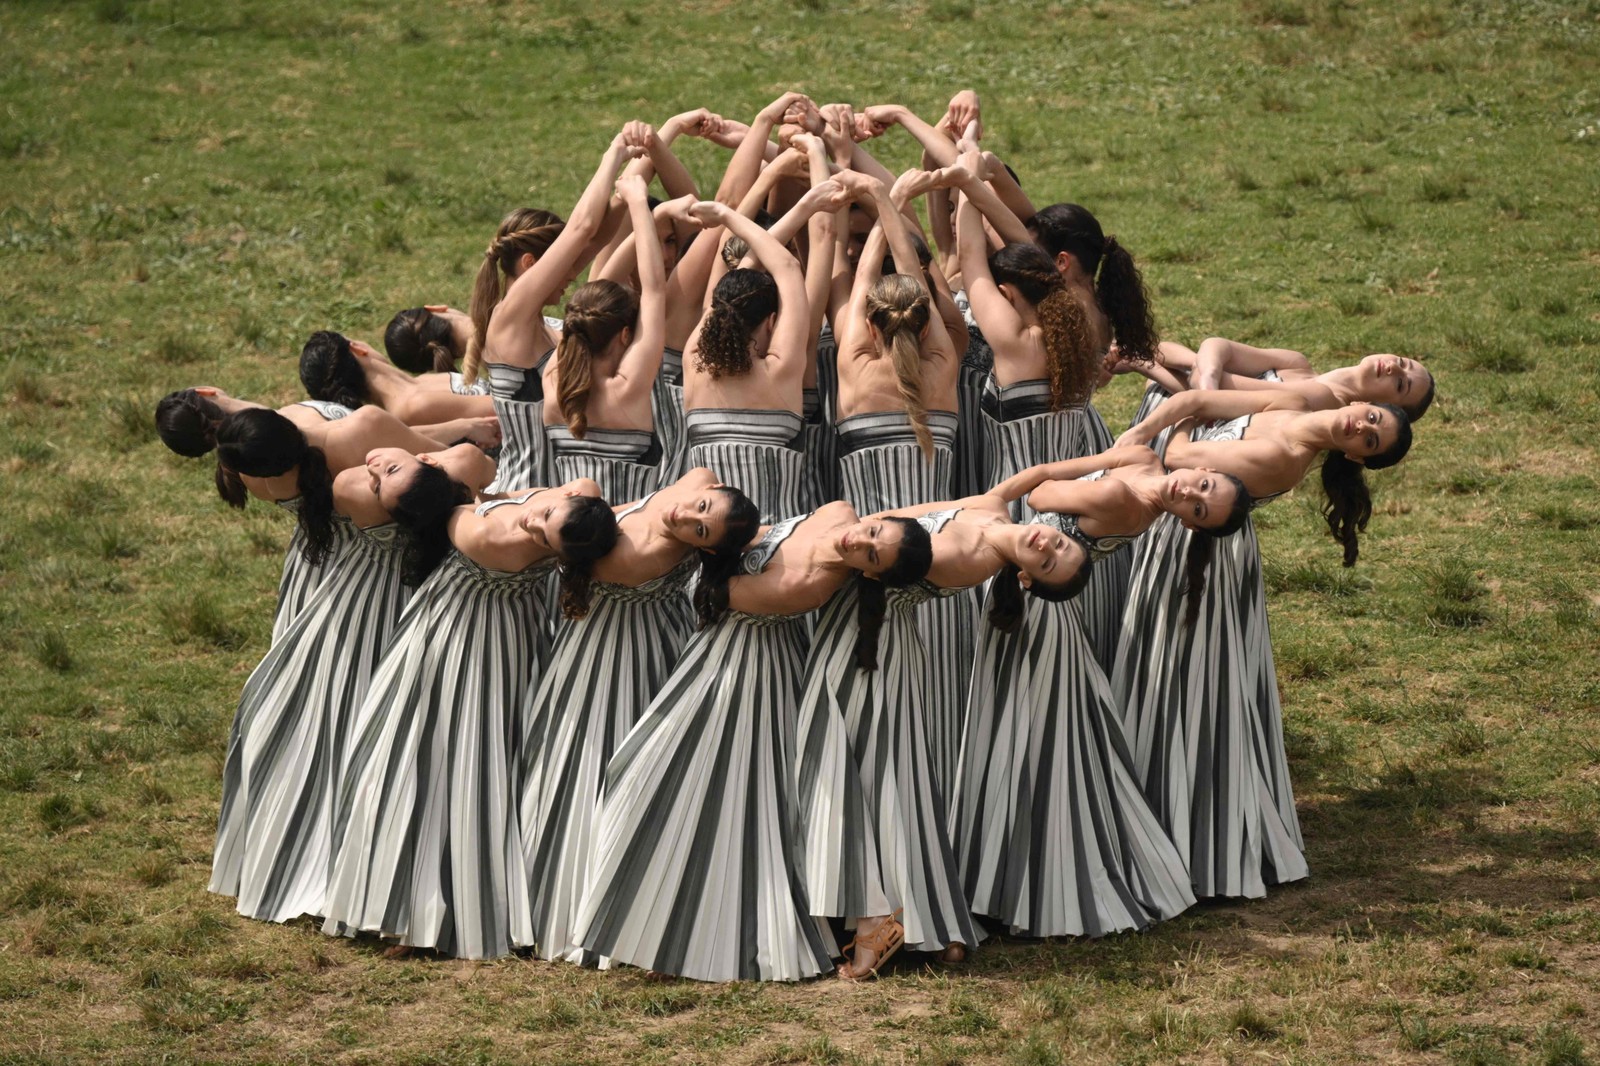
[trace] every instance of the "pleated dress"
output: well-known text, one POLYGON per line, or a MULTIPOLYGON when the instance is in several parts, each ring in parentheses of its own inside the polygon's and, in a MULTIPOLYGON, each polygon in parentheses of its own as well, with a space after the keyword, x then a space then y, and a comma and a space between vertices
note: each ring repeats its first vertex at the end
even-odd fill
MULTIPOLYGON (((934 771, 928 726, 930 662, 944 651, 928 635, 926 608, 948 593, 926 582, 888 592, 889 602, 879 637, 877 670, 861 671, 855 661, 857 587, 862 577, 834 596, 825 607, 814 636, 801 703, 797 780, 807 888, 816 915, 850 918, 881 915, 901 908, 906 948, 936 952, 953 943, 976 945, 982 936, 966 904, 946 819, 946 803, 934 771)), ((918 519, 930 533, 936 532, 958 512, 950 509, 918 519)), ((851 466, 844 466, 845 491, 851 490, 851 466)))
MULTIPOLYGON (((1005 386, 992 386, 985 398, 988 472, 995 484, 1033 465, 1099 454, 1110 435, 1098 413, 1088 403, 1052 411, 1049 381, 1036 379, 1005 386)), ((1126 598, 1127 564, 1115 561, 1104 569, 1097 567, 1087 587, 1073 602, 1082 619, 1082 629, 1104 671, 1109 669, 1121 630, 1122 608, 1126 598)), ((1011 504, 1013 521, 1030 522, 1036 515, 1023 498, 1011 504)))
MULTIPOLYGON (((596 581, 591 588, 591 608, 585 618, 561 622, 547 670, 530 695, 525 721, 520 811, 534 932, 530 947, 541 957, 588 961, 572 939, 572 919, 589 878, 604 771, 615 751, 670 674, 693 627, 692 613, 685 589, 699 563, 693 551, 668 573, 635 587, 596 581)), ((656 481, 653 466, 616 456, 601 464, 591 455, 578 475, 575 452, 606 448, 605 438, 617 432, 590 429, 584 441, 556 438, 556 463, 564 479, 588 475, 615 493, 608 498, 629 499, 638 485, 656 481)), ((635 435, 636 458, 643 459, 660 450, 647 433, 635 435)), ((649 495, 640 494, 639 502, 618 516, 619 522, 645 505, 649 495)))
POLYGON ((984 402, 993 370, 993 352, 978 326, 964 291, 956 291, 953 297, 967 324, 969 340, 961 359, 957 382, 959 425, 954 453, 954 483, 952 496, 962 497, 986 493, 996 480, 989 477, 984 402))
MULTIPOLYGON (((804 979, 828 970, 833 947, 812 915, 801 874, 794 787, 794 722, 805 649, 805 627, 800 616, 730 614, 694 634, 676 668, 607 768, 592 880, 580 905, 574 938, 586 951, 642 968, 706 981, 804 979)), ((779 522, 744 556, 743 569, 752 575, 765 569, 781 544, 808 515, 779 522)))
MULTIPOLYGON (((666 347, 663 352, 663 361, 652 388, 652 403, 655 432, 662 451, 657 488, 674 483, 687 472, 687 444, 683 394, 683 352, 677 348, 666 347)), ((606 497, 622 503, 622 498, 606 497)))
MULTIPOLYGON (((1143 796, 1121 714, 1072 603, 1053 603, 1024 595, 1023 620, 1017 632, 1007 634, 986 625, 979 640, 957 806, 957 830, 962 878, 974 911, 1004 924, 1013 934, 1029 936, 1100 935, 1142 928, 1180 913, 1194 902, 1184 862, 1143 796)), ((1044 513, 1035 522, 1069 533, 1065 517, 1044 513)))
POLYGON ((541 357, 534 368, 528 369, 500 363, 486 363, 485 367, 502 436, 496 481, 488 488, 492 492, 512 492, 528 488, 550 486, 552 472, 544 428, 542 371, 545 365, 555 352, 553 347, 541 357))
POLYGON ((402 534, 394 523, 353 530, 348 547, 327 567, 327 577, 247 680, 230 732, 210 891, 237 897, 241 915, 280 923, 304 915, 321 915, 331 869, 331 841, 353 719, 411 591, 401 581, 402 534))
POLYGON ((831 329, 825 324, 820 332, 817 347, 817 384, 815 390, 805 390, 804 400, 806 471, 811 483, 810 494, 816 506, 843 499, 838 466, 840 449, 837 431, 837 344, 831 329))
MULTIPOLYGON (((1267 886, 1305 878, 1309 873, 1290 780, 1267 616, 1258 543, 1252 521, 1236 534, 1216 541, 1195 628, 1184 627, 1184 560, 1191 535, 1174 516, 1163 515, 1136 545, 1120 652, 1112 678, 1114 694, 1134 746, 1136 770, 1148 800, 1187 863, 1197 897, 1264 897, 1267 886)), ((1250 419, 1246 417, 1197 429, 1195 440, 1241 439, 1250 419)))
MULTIPOLYGON (((313 565, 305 560, 303 552, 305 538, 296 520, 286 554, 278 591, 271 639, 275 643, 280 639, 299 611, 314 594, 325 579, 333 563, 352 538, 351 528, 347 522, 335 521, 334 538, 327 556, 321 564, 313 565)), ((351 415, 352 409, 330 401, 304 400, 296 405, 311 408, 327 421, 335 421, 351 415)), ((288 500, 276 501, 275 505, 297 518, 301 500, 297 497, 288 500)))
MULTIPOLYGON (((358 714, 340 815, 335 824, 335 858, 324 931, 339 934, 375 933, 406 944, 472 960, 500 956, 533 939, 519 813, 521 709, 547 658, 544 588, 553 560, 514 573, 488 569, 453 551, 412 597, 358 714)), ((481 504, 479 513, 520 500, 481 504)))
POLYGON ((805 510, 804 501, 808 493, 802 415, 788 410, 701 408, 688 411, 686 417, 689 468, 707 466, 725 484, 740 489, 758 507, 761 524, 774 524, 805 510))

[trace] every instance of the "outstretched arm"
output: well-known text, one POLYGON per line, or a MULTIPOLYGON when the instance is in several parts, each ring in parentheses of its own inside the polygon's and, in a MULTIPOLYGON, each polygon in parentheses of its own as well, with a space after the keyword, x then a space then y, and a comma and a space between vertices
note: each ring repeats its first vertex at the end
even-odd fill
POLYGON ((1195 355, 1191 380, 1193 387, 1198 389, 1221 388, 1220 379, 1224 371, 1255 378, 1270 370, 1294 377, 1310 377, 1314 372, 1309 361, 1302 353, 1286 349, 1260 348, 1219 337, 1211 337, 1203 341, 1195 355))
POLYGON ((1148 445, 1161 431, 1189 418, 1208 420, 1224 420, 1271 410, 1303 411, 1307 409, 1304 398, 1292 394, 1209 390, 1189 390, 1180 393, 1163 402, 1145 419, 1125 432, 1117 441, 1117 445, 1148 445))
POLYGON ((1142 446, 1116 446, 1100 454, 1041 464, 1027 468, 997 484, 990 492, 1008 503, 1027 495, 1045 482, 1078 479, 1103 469, 1130 466, 1160 466, 1159 460, 1151 448, 1142 446))

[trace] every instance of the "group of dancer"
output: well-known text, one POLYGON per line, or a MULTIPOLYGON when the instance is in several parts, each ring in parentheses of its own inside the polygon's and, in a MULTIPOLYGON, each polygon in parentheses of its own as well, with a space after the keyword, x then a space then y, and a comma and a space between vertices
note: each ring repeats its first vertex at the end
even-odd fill
POLYGON ((982 147, 978 98, 963 91, 933 125, 895 104, 854 110, 786 92, 743 126, 702 109, 618 132, 568 216, 527 208, 508 214, 486 247, 466 313, 438 304, 396 314, 379 350, 331 330, 311 335, 298 367, 309 399, 274 410, 204 385, 169 394, 156 411, 162 440, 182 455, 215 454, 217 491, 235 507, 254 497, 294 512, 270 649, 245 686, 229 737, 211 886, 257 920, 323 919, 325 931, 476 960, 513 953, 711 980, 868 976, 901 948, 957 962, 987 934, 1092 937, 1151 926, 1210 896, 1254 896, 1308 874, 1286 762, 1252 508, 1294 488, 1320 458, 1328 526, 1350 565, 1372 510, 1363 473, 1399 462, 1433 396, 1432 376, 1414 360, 1380 354, 1318 376, 1300 353, 1209 339, 1193 350, 1159 339, 1133 256, 1081 205, 1034 206, 1009 167, 982 147), (1151 378, 1137 421, 1115 440, 1090 402, 1093 391, 1124 371, 1151 378), (713 196, 705 197, 671 146, 692 135, 733 151, 713 196), (867 148, 896 126, 921 144, 922 166, 891 176, 867 148))

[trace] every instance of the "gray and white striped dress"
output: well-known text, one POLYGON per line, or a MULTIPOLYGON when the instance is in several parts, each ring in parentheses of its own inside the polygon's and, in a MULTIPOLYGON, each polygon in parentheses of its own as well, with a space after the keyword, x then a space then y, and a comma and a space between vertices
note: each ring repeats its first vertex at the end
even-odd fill
MULTIPOLYGON (((949 498, 952 493, 954 447, 958 436, 958 416, 954 412, 928 411, 928 426, 935 445, 931 464, 922 454, 904 411, 852 415, 839 425, 840 471, 845 498, 863 515, 949 498)), ((925 725, 932 777, 947 802, 952 792, 960 748, 975 637, 977 597, 964 589, 925 602, 914 614, 929 654, 919 683, 925 686, 925 725)))
MULTIPOLYGON (((287 550, 275 608, 272 635, 273 643, 280 639, 299 611, 314 594, 325 579, 333 563, 351 538, 351 527, 345 522, 335 522, 334 540, 327 557, 320 564, 313 566, 305 560, 303 553, 305 538, 296 521, 287 550)), ((311 408, 327 421, 339 420, 352 413, 351 408, 329 401, 303 400, 296 405, 311 408)), ((275 502, 277 506, 297 517, 301 500, 297 498, 275 502)))
MULTIPOLYGON (((646 969, 707 981, 804 979, 829 969, 832 946, 811 914, 801 873, 794 789, 794 722, 806 637, 802 617, 731 612, 722 621, 698 631, 687 644, 676 668, 612 760, 607 772, 592 880, 580 905, 573 938, 589 952, 646 969)), ((744 557, 744 571, 757 574, 767 566, 785 538, 808 517, 802 514, 775 525, 744 557)))
POLYGON ((983 494, 998 480, 989 477, 984 408, 984 398, 990 386, 994 355, 977 324, 965 292, 957 290, 952 295, 967 324, 969 340, 958 371, 958 409, 960 422, 954 451, 955 477, 952 495, 960 497, 983 494))
MULTIPOLYGON (((1309 876, 1287 763, 1257 539, 1252 521, 1236 534, 1216 541, 1195 629, 1184 627, 1184 560, 1191 535, 1174 516, 1163 515, 1137 544, 1118 660, 1111 679, 1134 749, 1136 769, 1148 800, 1187 862, 1197 897, 1264 897, 1267 886, 1309 876)), ((1249 423, 1249 416, 1197 429, 1194 439, 1240 439, 1249 423)))
POLYGON ((331 841, 352 721, 411 591, 401 581, 402 536, 394 523, 355 530, 346 549, 327 568, 327 577, 251 675, 244 688, 230 734, 210 891, 237 897, 241 915, 282 923, 304 914, 321 915, 331 868, 331 841))
MULTIPOLYGON (((485 568, 453 551, 412 597, 358 714, 340 816, 335 823, 335 858, 324 931, 344 934, 377 933, 405 944, 476 960, 505 954, 533 939, 518 808, 520 762, 518 714, 547 657, 544 590, 552 561, 513 573, 485 568)), ((478 513, 522 501, 484 503, 478 513)))
POLYGON ((688 467, 709 467, 723 483, 742 490, 758 508, 762 524, 773 524, 802 511, 807 493, 806 456, 802 450, 804 422, 800 414, 787 410, 701 408, 687 411, 688 467))
MULTIPOLYGON (((684 590, 699 560, 693 551, 670 572, 636 587, 594 582, 589 615, 560 623, 548 670, 529 696, 522 750, 520 808, 535 938, 528 946, 542 957, 586 961, 571 939, 571 922, 589 874, 601 784, 607 762, 672 670, 692 628, 692 614, 684 590)), ((623 457, 622 442, 633 441, 626 453, 642 460, 658 450, 649 433, 629 434, 591 428, 581 442, 559 427, 561 433, 553 435, 557 467, 565 481, 577 476, 593 477, 612 498, 628 499, 638 484, 655 482, 655 468, 623 457), (590 452, 579 473, 578 452, 590 452)), ((619 522, 645 505, 645 497, 618 516, 619 522)))
MULTIPOLYGON (((1186 867, 1142 794, 1117 703, 1086 638, 1075 605, 1025 596, 1022 625, 1011 635, 986 626, 979 640, 957 805, 961 874, 974 911, 1005 923, 1014 934, 1034 936, 1099 935, 1141 928, 1178 914, 1193 903, 1186 867)), ((1062 516, 1045 514, 1035 520, 1064 533, 1068 525, 1062 516)))
MULTIPOLYGON (((926 606, 947 592, 926 583, 892 591, 879 637, 877 671, 858 670, 853 653, 857 634, 855 584, 835 596, 823 611, 808 662, 799 729, 801 747, 797 783, 805 846, 805 869, 815 914, 842 917, 874 916, 901 909, 907 948, 935 952, 952 943, 975 945, 981 937, 964 897, 946 821, 946 802, 934 773, 927 726, 930 660, 944 651, 928 636, 926 606)), ((939 531, 957 512, 949 509, 918 519, 930 533, 939 531)), ((850 466, 845 465, 845 488, 850 489, 850 466)))
POLYGON ((532 369, 497 363, 485 364, 502 437, 497 476, 489 492, 507 492, 550 485, 552 479, 543 416, 544 395, 541 376, 544 366, 554 353, 553 348, 543 355, 532 369))
POLYGON ((652 408, 656 436, 660 443, 662 456, 656 488, 676 482, 687 470, 687 445, 683 393, 682 350, 666 346, 663 353, 663 361, 652 388, 652 408))
MULTIPOLYGON (((1050 383, 1041 378, 992 389, 986 398, 989 476, 997 483, 1032 465, 1099 454, 1110 435, 1098 413, 1088 404, 1052 411, 1050 383)), ((1103 569, 1097 566, 1087 588, 1073 602, 1082 619, 1082 629, 1104 671, 1113 660, 1122 620, 1121 605, 1125 602, 1128 564, 1115 559, 1103 569)), ((1030 521, 1037 515, 1023 499, 1011 504, 1012 518, 1020 522, 1030 521)))

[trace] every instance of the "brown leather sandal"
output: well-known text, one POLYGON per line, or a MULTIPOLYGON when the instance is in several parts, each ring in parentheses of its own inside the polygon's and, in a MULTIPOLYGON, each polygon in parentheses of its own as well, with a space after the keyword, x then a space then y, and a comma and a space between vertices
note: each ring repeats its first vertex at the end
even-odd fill
POLYGON ((840 950, 847 960, 853 962, 855 950, 859 948, 874 952, 878 955, 869 970, 859 975, 850 973, 843 965, 837 971, 840 978, 849 981, 862 981, 877 975, 879 969, 900 949, 904 942, 904 926, 897 918, 903 913, 903 909, 897 909, 886 918, 869 934, 856 936, 840 950))

